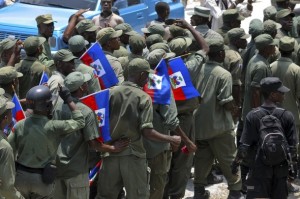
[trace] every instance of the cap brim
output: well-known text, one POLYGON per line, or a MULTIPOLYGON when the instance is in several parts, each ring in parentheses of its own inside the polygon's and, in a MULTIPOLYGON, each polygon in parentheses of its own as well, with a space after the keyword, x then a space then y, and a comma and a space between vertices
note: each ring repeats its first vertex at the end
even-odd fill
POLYGON ((17 72, 17 77, 20 78, 18 77, 23 77, 23 74, 19 72, 17 72))
POLYGON ((242 36, 241 39, 248 39, 250 36, 250 34, 246 34, 242 36))
POLYGON ((123 32, 122 30, 120 30, 113 32, 113 33, 110 38, 116 38, 121 36, 123 32))
POLYGON ((89 74, 83 74, 84 78, 84 82, 89 82, 87 81, 91 80, 91 75, 89 74))
POLYGON ((166 53, 164 57, 164 59, 168 59, 173 58, 177 55, 176 54, 172 52, 168 52, 170 53, 166 53))
POLYGON ((241 15, 238 15, 240 16, 236 19, 241 21, 245 19, 246 18, 241 15))
POLYGON ((130 31, 123 34, 130 36, 137 35, 139 34, 139 33, 135 31, 131 30, 133 31, 130 31))
POLYGON ((277 89, 279 92, 285 93, 290 91, 290 89, 282 85, 281 87, 277 89))
POLYGON ((85 45, 86 47, 89 43, 86 39, 85 41, 85 45))
POLYGON ((71 56, 66 58, 61 61, 66 62, 76 59, 78 57, 76 57, 72 55, 71 56))
POLYGON ((149 33, 151 32, 147 29, 149 28, 143 28, 140 30, 144 33, 149 33))
POLYGON ((276 27, 277 31, 278 29, 282 28, 282 25, 278 23, 276 23, 276 27))
POLYGON ((56 23, 57 21, 52 20, 48 20, 41 23, 45 24, 56 23))
POLYGON ((1 88, 0 89, 0 95, 3 95, 5 92, 5 90, 1 88))
POLYGON ((97 30, 99 28, 97 26, 93 26, 91 27, 84 31, 90 32, 93 32, 97 30))
POLYGON ((6 109, 9 109, 7 110, 12 109, 16 106, 15 105, 13 102, 9 101, 7 102, 6 103, 6 109))

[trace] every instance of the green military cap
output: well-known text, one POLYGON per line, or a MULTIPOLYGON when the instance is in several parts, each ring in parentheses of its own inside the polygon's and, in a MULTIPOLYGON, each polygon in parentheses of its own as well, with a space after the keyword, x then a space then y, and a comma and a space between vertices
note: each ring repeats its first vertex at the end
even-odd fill
POLYGON ((116 30, 122 30, 123 34, 124 34, 133 30, 131 25, 127 23, 123 23, 116 25, 114 28, 114 30, 118 31, 116 30))
POLYGON ((276 15, 277 11, 276 7, 272 6, 269 6, 263 10, 264 16, 264 21, 270 19, 274 20, 276 19, 276 15))
POLYGON ((235 40, 236 39, 246 39, 250 37, 250 35, 245 33, 244 29, 242 28, 235 28, 231 29, 231 30, 227 32, 228 39, 231 41, 235 40))
POLYGON ((264 28, 264 32, 274 32, 278 30, 276 29, 280 29, 282 26, 281 24, 274 22, 276 21, 270 20, 266 20, 266 22, 265 20, 263 24, 264 28))
POLYGON ((22 77, 24 75, 21 73, 16 71, 14 67, 12 66, 7 66, 0 68, 0 84, 7 84, 11 82, 16 78, 22 77))
POLYGON ((144 33, 151 34, 160 34, 163 38, 165 35, 165 27, 164 29, 163 25, 159 24, 152 24, 147 28, 143 28, 140 30, 144 33))
POLYGON ((97 34, 96 38, 97 40, 101 45, 106 43, 107 41, 111 39, 120 37, 122 34, 122 30, 115 31, 113 28, 109 27, 105 28, 104 28, 100 30, 97 34))
POLYGON ((45 15, 41 15, 37 16, 35 20, 36 20, 37 24, 38 25, 42 23, 45 24, 49 24, 57 21, 54 21, 51 14, 43 14, 45 15))
POLYGON ((208 39, 206 40, 208 45, 209 45, 209 52, 218 52, 224 50, 224 40, 222 39, 208 39))
POLYGON ((193 12, 189 12, 186 14, 191 15, 195 15, 207 18, 209 18, 210 14, 210 9, 207 8, 202 6, 197 6, 193 8, 195 9, 194 10, 193 12))
POLYGON ((15 45, 17 41, 16 39, 7 38, 3 40, 0 42, 0 53, 1 55, 3 51, 11 49, 14 45, 15 47, 15 45))
POLYGON ((131 60, 128 65, 128 73, 130 74, 142 72, 153 72, 150 68, 149 62, 144 59, 139 58, 135 58, 131 60))
POLYGON ((188 36, 188 34, 185 29, 184 29, 180 27, 175 25, 171 25, 170 27, 169 25, 169 30, 171 34, 173 37, 173 38, 183 36, 181 37, 185 36, 188 36))
POLYGON ((0 115, 2 115, 7 110, 13 109, 15 106, 16 105, 12 102, 8 100, 4 97, 0 97, 0 115))
POLYGON ((190 45, 191 45, 192 41, 192 39, 188 37, 178 37, 173 39, 169 42, 169 44, 170 50, 176 54, 176 55, 180 55, 185 52, 190 45))
POLYGON ((275 45, 276 43, 272 37, 268 34, 262 34, 258 36, 254 39, 255 43, 257 49, 261 49, 267 47, 265 46, 275 45))
POLYGON ((167 52, 170 52, 170 49, 168 44, 161 42, 160 43, 156 43, 150 46, 149 50, 150 52, 156 49, 162 49, 167 52))
POLYGON ((164 42, 163 37, 161 35, 157 34, 153 34, 149 36, 146 38, 146 44, 149 49, 150 47, 150 46, 156 43, 164 42))
POLYGON ((33 36, 29 36, 31 37, 26 38, 24 42, 24 49, 26 52, 26 53, 30 55, 35 53, 37 52, 37 48, 43 44, 46 40, 44 37, 33 36))
POLYGON ((263 28, 263 22, 259 19, 253 19, 250 21, 249 28, 249 34, 250 34, 254 37, 260 34, 262 34, 264 29, 263 28))
POLYGON ((147 62, 148 61, 151 67, 155 67, 160 61, 162 58, 167 59, 169 59, 175 57, 175 53, 171 52, 172 53, 167 53, 162 49, 156 49, 152 51, 148 54, 147 58, 147 62))
POLYGON ((69 92, 73 92, 79 89, 84 83, 89 81, 90 79, 91 81, 91 75, 89 74, 83 74, 80 72, 72 72, 65 78, 64 83, 66 87, 71 91, 69 92))
POLYGON ((282 51, 287 51, 285 52, 293 51, 294 49, 295 43, 295 39, 291 37, 285 36, 283 37, 279 40, 279 49, 282 51))
POLYGON ((233 20, 240 20, 240 21, 244 19, 244 17, 240 15, 237 9, 229 9, 224 11, 222 16, 223 20, 223 22, 229 22, 233 20))
POLYGON ((294 17, 296 15, 289 9, 283 9, 279 11, 276 13, 276 20, 278 20, 288 16, 294 17))
POLYGON ((83 20, 82 20, 76 25, 76 29, 79 34, 82 34, 84 32, 93 32, 97 30, 98 28, 99 27, 95 26, 93 22, 91 21, 93 20, 85 19, 83 20))
POLYGON ((139 35, 132 35, 134 36, 130 36, 129 41, 129 45, 131 50, 135 51, 139 51, 144 49, 146 46, 145 38, 143 36, 139 35))
POLYGON ((89 42, 84 39, 85 38, 80 35, 75 35, 70 38, 68 42, 69 50, 73 53, 82 52, 80 51, 84 50, 89 43, 89 42))
POLYGON ((78 58, 74 56, 71 51, 70 51, 66 49, 62 49, 58 51, 54 54, 53 58, 55 62, 56 61, 59 61, 68 62, 72 60, 78 58))

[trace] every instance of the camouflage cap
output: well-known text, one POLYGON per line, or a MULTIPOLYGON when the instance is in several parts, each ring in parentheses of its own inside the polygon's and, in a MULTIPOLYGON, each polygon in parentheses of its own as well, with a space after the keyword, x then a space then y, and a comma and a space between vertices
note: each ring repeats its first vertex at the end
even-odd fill
POLYGON ((43 44, 46 40, 44 37, 33 36, 29 36, 31 37, 26 38, 24 42, 24 49, 26 52, 26 54, 31 55, 37 52, 37 48, 43 44))
POLYGON ((263 10, 264 16, 264 21, 269 19, 274 20, 276 19, 276 15, 277 11, 276 7, 272 6, 269 6, 263 10))
POLYGON ((263 24, 264 30, 264 32, 275 32, 278 30, 276 29, 280 29, 282 26, 281 24, 274 22, 276 21, 270 20, 266 20, 266 22, 265 20, 263 24))
POLYGON ((163 25, 159 24, 152 24, 147 28, 143 28, 140 30, 144 33, 151 34, 160 34, 163 38, 165 35, 165 27, 164 29, 163 25))
POLYGON ((113 28, 109 27, 105 28, 104 28, 100 30, 97 34, 96 38, 97 40, 101 45, 104 44, 111 39, 120 37, 122 34, 122 30, 115 31, 113 28))
POLYGON ((244 29, 242 28, 235 28, 231 29, 231 30, 227 32, 228 39, 231 41, 238 39, 246 39, 250 37, 250 35, 245 33, 244 29))
POLYGON ((84 50, 89 43, 89 42, 84 39, 85 38, 80 35, 75 35, 70 38, 68 42, 69 50, 73 53, 82 52, 80 51, 84 50))
POLYGON ((148 61, 151 67, 156 67, 156 66, 160 61, 162 58, 167 59, 169 59, 175 57, 175 53, 167 53, 162 49, 156 49, 152 51, 148 54, 147 58, 147 62, 148 61))
POLYGON ((162 49, 167 52, 170 52, 170 49, 168 44, 161 42, 160 43, 156 43, 150 46, 149 50, 150 52, 156 49, 162 49))
POLYGON ((132 59, 129 63, 127 69, 128 67, 128 74, 133 74, 141 72, 153 72, 150 68, 149 62, 144 59, 139 58, 136 58, 132 59))
POLYGON ((93 22, 91 21, 93 20, 85 19, 83 20, 82 20, 76 25, 76 29, 79 34, 82 34, 84 32, 93 32, 97 30, 98 28, 99 27, 95 26, 93 22))
POLYGON ((126 23, 122 23, 117 25, 114 27, 114 30, 119 31, 117 30, 122 30, 122 34, 126 34, 125 33, 133 31, 132 26, 130 24, 126 23))
POLYGON ((280 51, 287 51, 285 52, 293 51, 294 49, 295 43, 295 39, 291 37, 285 36, 283 37, 279 40, 279 47, 280 51))
POLYGON ((207 18, 209 18, 210 14, 210 9, 207 8, 202 6, 197 6, 193 8, 195 9, 194 10, 193 12, 189 12, 186 14, 191 15, 195 15, 207 18))
POLYGON ((279 10, 276 14, 276 21, 277 21, 285 17, 289 16, 293 17, 296 15, 289 9, 281 9, 283 10, 279 10))
POLYGON ((71 91, 69 92, 73 92, 79 89, 84 83, 89 81, 90 79, 91 81, 91 75, 89 74, 83 74, 80 72, 73 72, 71 73, 65 77, 64 83, 66 87, 71 91))
POLYGON ((272 37, 268 34, 262 34, 258 36, 254 39, 255 43, 257 49, 262 49, 266 47, 266 46, 275 45, 276 43, 272 37))
POLYGON ((3 40, 0 42, 0 54, 4 53, 3 52, 3 51, 8 50, 15 46, 15 45, 17 41, 16 39, 7 38, 3 40))
POLYGON ((156 43, 164 42, 163 37, 161 35, 157 34, 153 34, 149 36, 146 38, 146 44, 149 49, 150 47, 150 46, 156 43))
POLYGON ((208 39, 206 40, 208 45, 209 45, 209 52, 218 52, 224 50, 224 40, 222 39, 208 39))
POLYGON ((41 15, 37 16, 35 20, 36 20, 37 24, 38 25, 42 23, 45 24, 49 24, 57 21, 54 21, 51 14, 43 14, 45 15, 41 15))
POLYGON ((136 51, 142 51, 146 46, 146 42, 144 37, 140 35, 133 35, 135 36, 130 36, 129 41, 129 45, 131 50, 136 51))
POLYGON ((7 110, 13 109, 15 106, 15 104, 4 97, 0 97, 0 115, 2 115, 7 110))
POLYGON ((263 22, 259 19, 255 19, 251 20, 251 21, 249 25, 249 34, 253 35, 252 36, 252 37, 256 37, 258 35, 262 34, 264 29, 263 26, 263 22))
POLYGON ((229 9, 224 11, 222 16, 223 20, 223 22, 229 22, 233 20, 244 20, 244 17, 240 15, 237 9, 229 9))
POLYGON ((172 39, 169 43, 170 50, 176 54, 176 55, 180 55, 186 51, 191 44, 192 43, 192 39, 188 37, 179 37, 172 39))
POLYGON ((62 49, 58 51, 54 54, 53 58, 55 62, 56 61, 68 62, 72 60, 78 58, 74 56, 71 51, 70 51, 66 49, 62 49))
POLYGON ((180 27, 175 25, 171 25, 170 27, 169 25, 169 30, 170 32, 173 37, 173 38, 177 37, 181 37, 179 36, 183 37, 188 36, 188 34, 185 29, 184 29, 180 27))
POLYGON ((16 71, 16 69, 12 66, 7 66, 0 68, 0 84, 6 84, 10 83, 16 78, 22 77, 24 75, 21 73, 16 71))

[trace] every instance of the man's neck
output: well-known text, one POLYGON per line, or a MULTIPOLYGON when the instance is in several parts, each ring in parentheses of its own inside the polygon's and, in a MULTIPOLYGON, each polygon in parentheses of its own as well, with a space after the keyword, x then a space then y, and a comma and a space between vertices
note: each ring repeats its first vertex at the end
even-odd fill
POLYGON ((103 11, 102 13, 101 11, 101 16, 105 18, 111 15, 112 13, 112 11, 103 11))

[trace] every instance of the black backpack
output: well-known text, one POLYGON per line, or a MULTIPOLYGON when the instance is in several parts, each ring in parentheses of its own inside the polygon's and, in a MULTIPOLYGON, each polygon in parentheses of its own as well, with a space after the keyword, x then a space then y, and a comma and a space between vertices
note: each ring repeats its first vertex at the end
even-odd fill
POLYGON ((285 111, 284 109, 279 108, 275 108, 271 115, 266 109, 260 108, 256 112, 260 119, 259 140, 258 144, 257 157, 260 158, 265 165, 272 166, 278 165, 287 160, 288 156, 289 147, 282 127, 280 119, 285 111))

